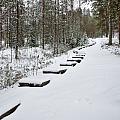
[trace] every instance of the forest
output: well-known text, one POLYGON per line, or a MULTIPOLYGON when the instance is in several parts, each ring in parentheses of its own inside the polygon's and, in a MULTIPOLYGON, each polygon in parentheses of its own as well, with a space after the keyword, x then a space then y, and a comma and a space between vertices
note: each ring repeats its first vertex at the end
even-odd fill
MULTIPOLYGON (((117 34, 119 40, 118 45, 120 44, 120 2, 116 0, 107 0, 109 1, 101 0, 77 0, 79 1, 71 0, 1 0, 0 3, 0 48, 1 70, 3 74, 4 69, 8 69, 10 71, 17 65, 24 69, 23 71, 30 69, 38 69, 38 62, 41 67, 45 57, 50 58, 59 55, 68 51, 69 50, 78 46, 82 46, 88 43, 88 38, 103 37, 109 37, 109 45, 112 45, 112 38, 117 34), (36 61, 37 58, 37 63, 34 62, 33 68, 27 68, 31 65, 22 65, 23 58, 25 62, 26 61, 36 61), (85 4, 92 7, 85 8, 87 7, 81 7, 85 4), (17 64, 12 66, 13 62, 17 64), (38 53, 41 51, 42 55, 38 53), (17 63, 16 61, 21 61, 17 63), (34 58, 34 60, 31 59, 34 58)), ((52 62, 49 61, 43 65, 45 65, 52 62)), ((5 74, 9 74, 6 71, 5 74)))
MULTIPOLYGON (((75 7, 75 0, 0 0, 0 35, 1 67, 1 82, 6 81, 6 85, 1 86, 11 85, 12 84, 5 80, 4 76, 7 76, 8 79, 13 79, 13 71, 16 72, 20 76, 24 76, 20 69, 21 68, 26 75, 26 71, 30 71, 32 69, 38 69, 38 65, 40 65, 39 69, 52 62, 51 61, 44 63, 45 59, 60 55, 60 54, 64 53, 73 48, 87 44, 88 40, 88 37, 95 37, 95 31, 96 27, 95 24, 95 20, 92 18, 91 13, 89 8, 81 8, 81 4, 82 4, 80 0, 78 2, 78 7, 75 7), (29 68, 31 65, 30 61, 33 61, 32 68, 29 68), (42 51, 42 55, 38 54, 42 51), (26 61, 27 64, 22 64, 26 61), (19 65, 19 70, 17 69, 19 65)), ((22 78, 20 77, 14 77, 17 78, 22 78)))
POLYGON ((1 48, 4 47, 8 48, 15 49, 15 58, 18 59, 18 49, 22 47, 36 47, 40 46, 44 49, 46 44, 49 44, 54 49, 52 53, 57 54, 60 52, 59 48, 61 44, 67 47, 74 47, 83 44, 84 40, 82 39, 86 32, 87 32, 88 36, 94 37, 95 30, 90 30, 94 24, 90 15, 90 10, 88 9, 83 11, 82 12, 80 0, 79 3, 79 7, 75 9, 74 8, 74 1, 72 0, 61 0, 63 1, 57 0, 29 0, 25 1, 21 0, 1 0, 0 7, 0 44, 1 48))
POLYGON ((4 119, 9 120, 74 120, 120 120, 120 82, 119 78, 120 66, 120 0, 0 0, 0 120, 4 119))

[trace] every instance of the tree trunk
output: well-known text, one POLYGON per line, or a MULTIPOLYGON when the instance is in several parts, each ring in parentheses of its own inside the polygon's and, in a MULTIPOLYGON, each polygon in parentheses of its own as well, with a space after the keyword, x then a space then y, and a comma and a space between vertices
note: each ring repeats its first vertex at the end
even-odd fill
POLYGON ((74 25, 73 14, 74 14, 73 11, 74 11, 73 8, 73 1, 75 0, 71 0, 71 26, 72 36, 73 38, 73 23, 74 25))
POLYGON ((62 11, 61 9, 62 19, 62 42, 65 43, 65 32, 64 28, 65 24, 64 25, 65 20, 64 11, 64 3, 62 3, 61 7, 62 11))
POLYGON ((109 0, 109 45, 112 45, 112 0, 109 0))
POLYGON ((59 13, 60 7, 59 9, 60 5, 59 2, 61 1, 57 0, 57 17, 58 15, 57 20, 57 55, 59 52, 59 39, 60 41, 59 34, 60 34, 59 29, 59 22, 60 24, 59 19, 59 13))
POLYGON ((118 27, 119 31, 118 29, 119 32, 119 45, 120 43, 120 1, 118 0, 118 22, 119 26, 118 24, 119 28, 118 27))
POLYGON ((112 20, 110 16, 109 21, 109 45, 112 45, 112 20))
POLYGON ((109 26, 108 19, 107 17, 106 22, 106 27, 105 34, 107 38, 108 36, 109 26))
POLYGON ((54 56, 56 53, 56 48, 57 36, 57 9, 56 11, 57 7, 57 3, 56 0, 55 1, 54 5, 55 3, 54 13, 54 42, 53 40, 54 44, 53 42, 54 46, 54 56))
POLYGON ((66 34, 66 43, 69 43, 69 33, 70 31, 69 20, 68 7, 68 0, 65 0, 65 7, 66 19, 66 27, 67 25, 66 34))
POLYGON ((15 55, 15 59, 18 59, 18 47, 19 35, 19 4, 17 0, 17 35, 16 42, 15 55))
POLYGON ((109 30, 109 24, 108 11, 108 7, 106 7, 105 12, 106 17, 105 20, 105 34, 107 38, 108 36, 109 32, 108 34, 109 30))
POLYGON ((2 6, 0 4, 0 50, 2 46, 2 6))
POLYGON ((43 27, 42 32, 42 46, 44 50, 44 41, 45 43, 44 36, 44 19, 45 15, 44 17, 45 13, 45 2, 46 1, 42 0, 42 29, 43 27))
POLYGON ((120 43, 120 12, 119 14, 119 45, 120 43))

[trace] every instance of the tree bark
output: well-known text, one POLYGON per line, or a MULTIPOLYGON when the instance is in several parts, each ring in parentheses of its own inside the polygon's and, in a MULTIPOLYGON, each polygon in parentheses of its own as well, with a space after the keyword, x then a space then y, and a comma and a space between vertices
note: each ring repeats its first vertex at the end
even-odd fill
POLYGON ((61 1, 57 0, 57 55, 59 52, 59 39, 60 41, 59 34, 60 34, 59 29, 59 23, 60 23, 59 19, 60 15, 59 17, 60 4, 59 5, 60 2, 61 1))
POLYGON ((0 4, 0 50, 2 46, 2 6, 0 4))
POLYGON ((45 2, 46 1, 42 0, 42 29, 43 27, 42 34, 42 46, 44 50, 44 41, 45 43, 44 36, 44 19, 45 15, 44 17, 45 13, 45 2))
POLYGON ((15 55, 15 59, 18 59, 18 47, 19 35, 19 4, 17 0, 17 35, 16 42, 15 55))
POLYGON ((112 0, 109 0, 109 45, 112 45, 112 0))
POLYGON ((54 42, 53 40, 54 44, 53 42, 54 46, 54 56, 56 53, 56 49, 57 37, 57 4, 56 0, 55 0, 55 4, 54 2, 55 6, 54 11, 54 42))
POLYGON ((120 1, 118 0, 118 22, 119 26, 118 24, 119 28, 118 26, 119 36, 119 45, 120 43, 120 1))

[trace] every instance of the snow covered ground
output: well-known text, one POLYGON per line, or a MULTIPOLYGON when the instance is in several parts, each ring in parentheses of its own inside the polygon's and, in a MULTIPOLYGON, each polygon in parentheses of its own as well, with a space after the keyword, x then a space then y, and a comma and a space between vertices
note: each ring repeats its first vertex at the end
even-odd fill
MULTIPOLYGON (((120 107, 120 80, 119 76, 120 68, 120 56, 116 56, 112 54, 106 49, 101 49, 101 40, 103 43, 104 39, 93 39, 97 42, 93 47, 84 48, 79 51, 79 55, 85 53, 86 55, 81 63, 77 63, 76 67, 66 66, 67 70, 65 74, 44 74, 43 76, 42 70, 38 72, 38 76, 34 77, 27 78, 28 80, 33 79, 37 81, 42 81, 44 77, 47 81, 49 79, 52 81, 48 85, 42 88, 20 87, 21 88, 16 87, 5 90, 0 91, 0 114, 4 113, 8 109, 20 102, 21 104, 19 108, 12 114, 3 120, 74 120, 72 119, 79 120, 120 120, 120 113, 119 115, 120 107)), ((75 54, 72 49, 68 54, 57 57, 54 59, 54 63, 48 68, 55 68, 60 67, 59 64, 65 62, 69 58, 75 54)))
POLYGON ((31 48, 27 47, 22 47, 24 48, 19 49, 19 58, 17 61, 14 56, 15 56, 15 51, 10 49, 11 48, 5 48, 0 51, 0 90, 13 84, 17 82, 16 81, 20 80, 21 78, 37 74, 38 70, 43 68, 51 64, 52 64, 52 60, 53 56, 52 49, 51 51, 47 45, 46 45, 44 51, 42 48, 38 47, 31 48))
POLYGON ((108 44, 107 46, 108 41, 107 37, 105 42, 104 40, 101 44, 101 47, 104 49, 106 49, 111 52, 111 53, 116 55, 120 55, 120 47, 119 42, 117 38, 113 38, 113 45, 109 46, 108 44))

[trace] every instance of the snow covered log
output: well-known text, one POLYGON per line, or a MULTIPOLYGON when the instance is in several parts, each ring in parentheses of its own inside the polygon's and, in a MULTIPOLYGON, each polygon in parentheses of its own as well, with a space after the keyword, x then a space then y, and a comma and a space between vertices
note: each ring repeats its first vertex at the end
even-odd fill
POLYGON ((18 104, 6 112, 4 114, 0 115, 0 120, 4 119, 3 118, 8 116, 14 112, 15 112, 15 110, 22 104, 20 103, 18 104))
POLYGON ((41 87, 45 86, 50 83, 50 80, 44 82, 42 82, 41 87))
POLYGON ((75 61, 79 63, 82 61, 79 59, 69 59, 66 61, 75 61))
POLYGON ((78 56, 85 56, 85 54, 81 54, 79 55, 75 55, 78 56))
POLYGON ((84 46, 79 48, 77 49, 80 50, 86 47, 87 46, 84 46))
POLYGON ((88 44, 87 47, 88 47, 92 46, 96 44, 97 43, 92 41, 92 43, 88 44))
POLYGON ((50 80, 46 81, 41 83, 42 84, 35 83, 31 83, 27 82, 29 83, 25 82, 27 83, 23 82, 19 82, 19 87, 41 87, 45 86, 50 83, 50 80))
POLYGON ((70 63, 72 64, 66 63, 62 63, 64 64, 60 64, 60 66, 73 66, 73 67, 78 63, 70 63))
POLYGON ((61 70, 55 70, 57 71, 53 70, 54 71, 50 70, 44 70, 43 73, 46 74, 64 74, 67 70, 68 69, 65 69, 61 70))
POLYGON ((86 46, 81 47, 84 48, 86 48, 86 46))
POLYGON ((71 58, 77 58, 84 59, 84 57, 82 56, 75 56, 71 58))

